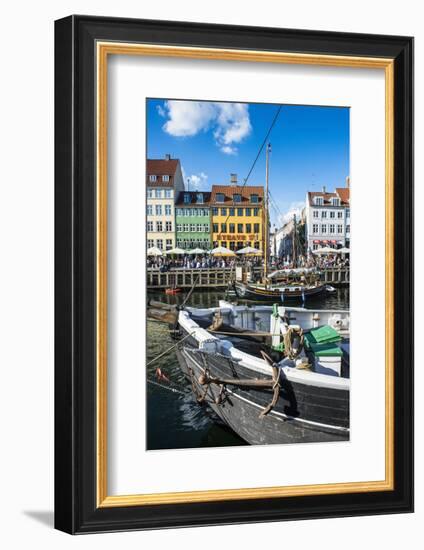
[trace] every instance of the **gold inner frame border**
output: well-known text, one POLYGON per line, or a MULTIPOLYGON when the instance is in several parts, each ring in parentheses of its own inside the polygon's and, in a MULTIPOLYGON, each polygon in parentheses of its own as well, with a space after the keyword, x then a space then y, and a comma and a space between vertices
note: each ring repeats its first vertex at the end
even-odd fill
POLYGON ((366 492, 387 491, 394 489, 394 258, 394 60, 390 58, 380 58, 226 49, 97 41, 96 46, 97 78, 96 100, 97 166, 96 184, 97 192, 97 251, 96 258, 97 288, 96 376, 97 384, 96 435, 97 507, 118 507, 236 500, 366 492), (107 490, 107 244, 107 66, 109 55, 128 55, 256 62, 342 67, 384 69, 385 75, 385 253, 386 276, 385 285, 385 321, 386 325, 385 354, 385 480, 306 485, 263 487, 122 495, 109 496, 107 490))

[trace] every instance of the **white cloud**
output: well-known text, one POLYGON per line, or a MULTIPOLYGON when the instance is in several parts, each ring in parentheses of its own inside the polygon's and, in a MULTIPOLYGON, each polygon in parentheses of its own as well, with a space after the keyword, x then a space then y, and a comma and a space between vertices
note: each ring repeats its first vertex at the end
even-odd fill
POLYGON ((203 171, 198 174, 194 174, 188 175, 185 171, 183 166, 182 169, 183 178, 185 183, 185 187, 191 191, 198 190, 207 190, 207 184, 208 176, 203 171))
POLYGON ((233 144, 238 144, 249 135, 252 129, 249 114, 248 105, 237 103, 219 103, 173 100, 164 102, 164 107, 158 106, 158 113, 168 119, 162 127, 165 132, 175 137, 189 137, 212 128, 216 144, 224 154, 237 154, 237 147, 233 144))
POLYGON ((296 201, 298 202, 293 202, 289 207, 288 211, 285 214, 281 215, 279 220, 282 226, 283 225, 292 220, 295 214, 298 221, 299 220, 301 216, 302 211, 305 206, 305 203, 301 201, 296 201))

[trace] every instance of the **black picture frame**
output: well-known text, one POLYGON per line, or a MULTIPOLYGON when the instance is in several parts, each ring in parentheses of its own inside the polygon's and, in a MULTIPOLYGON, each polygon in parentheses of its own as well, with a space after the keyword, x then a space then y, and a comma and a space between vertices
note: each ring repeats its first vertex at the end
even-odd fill
POLYGON ((300 30, 82 16, 73 15, 55 22, 55 400, 55 527, 71 534, 111 531, 257 522, 409 512, 413 511, 413 39, 409 37, 356 34, 300 30), (96 158, 95 45, 98 40, 307 53, 340 56, 385 57, 393 59, 395 64, 394 99, 394 199, 395 207, 394 278, 395 361, 394 382, 394 490, 357 493, 139 506, 97 507, 96 492, 96 271, 96 158))

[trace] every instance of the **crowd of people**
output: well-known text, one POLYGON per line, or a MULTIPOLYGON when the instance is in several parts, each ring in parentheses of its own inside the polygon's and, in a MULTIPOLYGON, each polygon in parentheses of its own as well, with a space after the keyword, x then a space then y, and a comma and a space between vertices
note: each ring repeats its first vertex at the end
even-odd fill
MULTIPOLYGON (((149 256, 147 260, 147 267, 159 269, 162 273, 174 269, 200 269, 223 268, 234 268, 237 264, 249 268, 264 266, 262 256, 215 256, 206 254, 204 255, 187 255, 176 256, 149 256)), ((341 268, 349 266, 349 258, 338 254, 316 256, 310 257, 300 256, 296 261, 296 266, 288 257, 287 259, 271 258, 271 267, 275 269, 290 269, 294 267, 315 267, 322 269, 334 267, 341 268)))

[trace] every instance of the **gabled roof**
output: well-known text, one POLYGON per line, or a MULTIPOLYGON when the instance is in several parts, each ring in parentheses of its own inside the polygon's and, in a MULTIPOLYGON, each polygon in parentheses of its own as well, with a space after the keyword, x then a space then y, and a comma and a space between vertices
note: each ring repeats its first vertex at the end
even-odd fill
POLYGON ((200 207, 203 206, 209 206, 211 196, 211 192, 209 192, 198 190, 200 191, 186 191, 180 192, 176 202, 176 206, 181 206, 196 205, 200 207), (203 194, 203 202, 200 203, 196 200, 199 194, 203 194), (190 197, 190 201, 185 203, 184 199, 187 193, 190 197))
POLYGON ((255 186, 223 185, 213 185, 210 202, 213 203, 239 206, 240 204, 258 206, 262 205, 264 193, 264 189, 263 186, 255 186), (241 194, 241 202, 233 203, 233 194, 241 194), (216 201, 216 195, 220 193, 224 194, 224 203, 216 201), (250 199, 250 195, 258 195, 258 203, 252 203, 250 199))
POLYGON ((342 204, 349 205, 350 203, 350 188, 346 187, 342 187, 344 188, 336 188, 336 192, 340 198, 342 202, 342 204))
POLYGON ((349 194, 350 188, 336 188, 336 192, 308 192, 308 199, 309 205, 313 206, 315 198, 319 197, 323 198, 323 206, 332 206, 332 198, 339 198, 341 201, 341 205, 345 206, 349 204, 349 194))
POLYGON ((179 159, 147 159, 146 166, 146 184, 150 186, 173 187, 174 183, 174 177, 178 167, 179 163, 179 159), (152 182, 148 179, 150 175, 156 175, 157 177, 156 182, 152 182), (168 175, 170 180, 167 182, 163 182, 161 176, 168 175))

